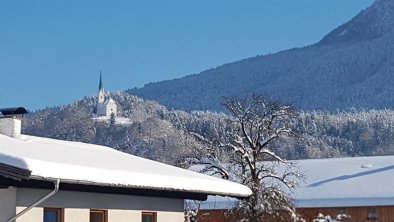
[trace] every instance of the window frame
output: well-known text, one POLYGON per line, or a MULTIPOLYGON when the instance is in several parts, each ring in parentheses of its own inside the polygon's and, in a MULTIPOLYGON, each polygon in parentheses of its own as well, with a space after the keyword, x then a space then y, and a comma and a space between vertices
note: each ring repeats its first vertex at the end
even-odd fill
POLYGON ((57 221, 58 222, 64 222, 64 209, 62 208, 43 208, 43 222, 45 222, 45 212, 48 211, 56 212, 58 216, 57 221))
POLYGON ((367 218, 369 220, 377 220, 378 216, 377 213, 377 209, 373 207, 369 208, 368 207, 367 218))
POLYGON ((157 222, 157 212, 151 211, 144 211, 142 212, 141 213, 141 220, 142 222, 142 217, 145 215, 149 215, 153 216, 153 221, 151 222, 157 222))
POLYGON ((94 213, 102 213, 103 215, 103 221, 100 222, 108 222, 108 210, 98 209, 90 209, 89 214, 89 222, 91 222, 91 214, 94 213))

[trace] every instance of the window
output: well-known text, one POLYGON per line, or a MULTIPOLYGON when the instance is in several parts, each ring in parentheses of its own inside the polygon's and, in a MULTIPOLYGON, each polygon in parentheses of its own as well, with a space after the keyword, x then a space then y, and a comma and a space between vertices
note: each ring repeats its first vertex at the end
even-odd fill
POLYGON ((338 214, 346 214, 346 209, 344 208, 338 208, 338 214))
POLYGON ((142 212, 142 222, 156 222, 157 220, 157 213, 155 212, 142 212))
POLYGON ((107 222, 107 211, 105 210, 101 210, 91 209, 90 212, 90 222, 107 222))
POLYGON ((368 211, 368 219, 377 219, 377 215, 376 208, 369 208, 368 211))
POLYGON ((63 220, 63 210, 59 208, 44 208, 44 222, 62 222, 63 220))

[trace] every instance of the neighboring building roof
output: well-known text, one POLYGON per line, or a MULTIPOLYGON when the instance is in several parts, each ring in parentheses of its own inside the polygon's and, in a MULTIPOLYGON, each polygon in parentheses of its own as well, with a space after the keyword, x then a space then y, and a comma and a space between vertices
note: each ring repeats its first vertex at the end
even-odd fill
MULTIPOLYGON (((394 156, 375 156, 371 157, 361 157, 341 158, 298 160, 298 165, 299 171, 305 175, 305 181, 301 183, 299 187, 294 190, 292 196, 298 208, 313 208, 336 207, 386 206, 389 205, 394 205, 394 191, 393 187, 394 181, 394 156)), ((232 206, 231 202, 235 199, 218 197, 209 197, 207 202, 202 205, 202 209, 227 209, 232 206)))
POLYGON ((219 179, 161 163, 127 154, 108 147, 83 143, 66 141, 23 135, 17 139, 0 135, 0 163, 12 167, 31 172, 29 180, 24 183, 31 181, 46 181, 60 178, 63 184, 73 184, 90 185, 123 189, 157 190, 161 191, 194 193, 208 195, 225 195, 236 197, 248 197, 251 193, 250 189, 242 185, 232 182, 219 179))
POLYGON ((393 187, 394 181, 394 156, 376 156, 372 157, 363 157, 343 158, 304 160, 299 162, 300 171, 305 172, 306 180, 300 187, 295 190, 294 196, 297 206, 301 208, 324 207, 338 207, 375 206, 394 205, 394 191, 393 187))

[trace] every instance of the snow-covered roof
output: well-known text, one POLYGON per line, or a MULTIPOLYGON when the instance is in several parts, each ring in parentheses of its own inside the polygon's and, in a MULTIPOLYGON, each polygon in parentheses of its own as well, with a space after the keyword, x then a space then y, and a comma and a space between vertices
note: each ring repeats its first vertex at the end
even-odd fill
POLYGON ((115 103, 115 102, 111 97, 106 103, 106 104, 111 103, 115 103))
POLYGON ((393 187, 394 181, 394 156, 376 156, 372 157, 335 158, 331 159, 304 160, 299 162, 300 169, 306 175, 306 181, 300 187, 295 190, 294 195, 297 206, 301 208, 318 207, 331 207, 338 206, 342 207, 357 206, 375 206, 394 205, 394 191, 393 187))
MULTIPOLYGON (((394 181, 394 156, 374 156, 372 157, 359 157, 303 160, 297 161, 298 165, 299 171, 305 175, 305 180, 293 191, 292 196, 298 208, 313 208, 336 207, 380 206, 394 205, 394 191, 393 187, 394 181)), ((235 199, 218 197, 209 197, 207 201, 202 205, 202 209, 227 209, 235 199)))
POLYGON ((41 180, 61 179, 62 183, 79 184, 87 184, 103 186, 169 191, 197 193, 201 194, 233 196, 236 197, 248 197, 251 193, 250 189, 244 186, 239 184, 190 171, 128 154, 103 146, 44 138, 24 135, 18 139, 0 135, 0 164, 4 164, 31 171, 30 179, 41 180))

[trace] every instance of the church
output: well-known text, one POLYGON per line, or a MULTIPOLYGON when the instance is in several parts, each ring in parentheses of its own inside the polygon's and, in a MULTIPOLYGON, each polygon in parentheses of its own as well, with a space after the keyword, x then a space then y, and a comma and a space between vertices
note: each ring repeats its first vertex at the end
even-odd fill
POLYGON ((99 89, 97 98, 97 102, 96 113, 97 117, 105 116, 106 117, 111 117, 112 113, 113 114, 115 118, 117 115, 117 106, 115 102, 112 98, 109 98, 108 101, 105 97, 105 93, 104 88, 102 82, 102 74, 100 73, 99 89))

